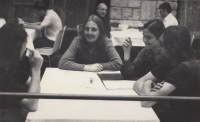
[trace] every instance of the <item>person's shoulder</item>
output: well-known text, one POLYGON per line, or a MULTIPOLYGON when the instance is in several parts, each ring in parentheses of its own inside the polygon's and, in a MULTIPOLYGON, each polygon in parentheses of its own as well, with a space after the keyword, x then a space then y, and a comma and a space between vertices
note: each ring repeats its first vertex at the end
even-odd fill
POLYGON ((76 36, 73 40, 73 42, 78 43, 80 43, 80 39, 81 41, 80 37, 76 36))
POLYGON ((169 14, 168 15, 167 20, 170 20, 168 21, 172 20, 177 21, 177 20, 173 14, 171 13, 169 14))
POLYGON ((167 20, 171 20, 170 19, 173 15, 170 13, 163 19, 167 21, 167 20))
POLYGON ((104 41, 105 39, 105 44, 108 45, 112 45, 112 40, 110 38, 106 37, 105 37, 104 41))
POLYGON ((189 69, 192 70, 196 70, 200 71, 200 63, 194 59, 189 59, 191 60, 188 60, 184 62, 183 61, 180 65, 182 64, 183 65, 189 69))
POLYGON ((55 13, 57 16, 57 13, 52 9, 48 9, 46 15, 50 15, 48 16, 52 15, 50 16, 55 16, 55 13))

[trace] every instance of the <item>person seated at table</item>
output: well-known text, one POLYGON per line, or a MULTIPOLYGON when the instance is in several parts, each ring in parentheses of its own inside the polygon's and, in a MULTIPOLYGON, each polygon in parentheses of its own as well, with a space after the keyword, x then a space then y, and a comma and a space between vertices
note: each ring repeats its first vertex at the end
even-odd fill
POLYGON ((105 36, 105 34, 101 19, 95 15, 91 15, 87 20, 86 18, 83 29, 84 33, 79 37, 75 37, 70 46, 64 54, 59 62, 59 66, 57 66, 61 69, 70 70, 84 71, 97 72, 104 70, 119 70, 122 63, 122 62, 110 39, 105 36))
POLYGON ((44 34, 43 37, 39 37, 37 38, 33 41, 35 49, 36 48, 49 47, 53 47, 54 43, 56 39, 56 37, 58 33, 62 28, 62 23, 60 18, 57 13, 53 10, 52 9, 48 9, 47 5, 43 2, 42 1, 38 1, 34 4, 34 8, 39 16, 44 18, 42 22, 30 23, 22 21, 24 20, 19 19, 19 23, 22 23, 25 28, 34 29, 38 30, 39 31, 44 30, 44 34))
MULTIPOLYGON (((152 96, 196 96, 200 97, 200 76, 199 78, 200 70, 200 65, 194 58, 194 52, 190 45, 190 34, 187 28, 179 26, 172 26, 167 28, 161 36, 159 40, 161 47, 161 52, 166 60, 160 63, 150 72, 135 82, 133 88, 139 95, 152 96)), ((200 117, 199 115, 200 111, 200 103, 197 101, 174 101, 167 104, 163 102, 149 101, 142 101, 141 104, 144 107, 152 107, 162 122, 200 122, 200 117)))
POLYGON ((109 38, 110 38, 110 33, 111 29, 110 24, 110 19, 108 11, 108 8, 106 4, 105 3, 102 3, 98 4, 98 5, 96 9, 93 14, 96 15, 102 20, 106 36, 109 38))
MULTIPOLYGON (((28 67, 28 72, 26 69, 25 62, 22 61, 24 53, 26 49, 27 40, 27 34, 25 30, 20 26, 16 24, 12 23, 7 23, 0 28, 0 92, 23 92, 33 93, 40 92, 40 70, 43 60, 41 56, 38 51, 30 51, 29 59, 30 69, 28 67), (29 75, 29 70, 30 70, 30 74, 29 75)), ((37 109, 38 103, 38 99, 32 99, 19 97, 7 96, 1 96, 0 99, 0 121, 3 122, 25 122, 28 111, 36 111, 37 109)))
POLYGON ((163 22, 157 19, 154 20, 151 20, 144 25, 143 30, 143 40, 145 44, 145 46, 139 53, 133 62, 130 62, 131 50, 132 46, 132 42, 130 38, 127 38, 122 45, 122 47, 124 51, 124 61, 120 71, 121 71, 122 76, 126 79, 130 79, 134 77, 139 77, 143 76, 151 70, 156 65, 162 60, 159 49, 159 42, 158 40, 165 28, 163 22))

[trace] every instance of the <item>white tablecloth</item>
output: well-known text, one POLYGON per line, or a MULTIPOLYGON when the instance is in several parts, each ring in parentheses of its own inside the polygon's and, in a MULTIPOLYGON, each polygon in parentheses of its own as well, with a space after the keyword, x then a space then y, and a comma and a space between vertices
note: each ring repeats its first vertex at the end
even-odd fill
POLYGON ((27 43, 26 47, 29 49, 33 50, 34 48, 33 41, 37 36, 37 31, 34 29, 27 29, 26 27, 25 31, 27 32, 27 43))
MULTIPOLYGON (((142 108, 139 101, 112 101, 104 100, 106 101, 100 100, 50 100, 40 99, 39 102, 38 109, 36 112, 32 112, 28 114, 26 122, 57 122, 55 121, 62 122, 78 122, 82 121, 87 122, 107 121, 120 122, 118 121, 125 122, 160 122, 156 115, 151 108, 142 108)), ((138 95, 132 90, 106 90, 101 80, 96 73, 70 71, 60 70, 56 68, 47 68, 41 82, 41 93, 45 93, 80 94, 92 94, 99 95, 97 94, 106 95, 138 95), (93 78, 94 82, 94 86, 90 88, 90 79, 93 78)))
POLYGON ((123 43, 127 37, 130 37, 132 41, 132 46, 145 46, 144 42, 143 41, 143 36, 142 32, 141 32, 137 29, 129 29, 125 31, 113 31, 109 32, 111 33, 111 39, 113 43, 114 46, 122 46, 123 43))

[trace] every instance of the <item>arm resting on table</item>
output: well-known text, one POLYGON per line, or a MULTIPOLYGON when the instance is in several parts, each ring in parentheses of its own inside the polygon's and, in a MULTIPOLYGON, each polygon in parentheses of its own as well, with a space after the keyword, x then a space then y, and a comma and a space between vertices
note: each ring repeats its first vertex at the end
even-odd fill
MULTIPOLYGON (((152 82, 153 81, 149 80, 145 82, 141 91, 141 94, 139 95, 152 96, 166 96, 171 93, 171 92, 175 90, 175 86, 174 86, 171 84, 166 82, 164 83, 162 88, 156 91, 151 91, 151 86, 152 82)), ((144 107, 150 107, 157 103, 156 101, 141 101, 141 106, 144 107)))
POLYGON ((113 45, 111 40, 107 38, 105 41, 106 48, 106 52, 108 56, 109 60, 109 62, 105 63, 99 63, 103 66, 103 70, 112 70, 116 71, 121 69, 120 68, 122 64, 122 63, 121 59, 119 55, 115 49, 113 45))
POLYGON ((153 74, 150 72, 148 73, 144 76, 135 82, 133 86, 133 90, 135 90, 140 96, 141 94, 141 93, 143 86, 146 81, 150 80, 154 82, 158 80, 157 79, 154 75, 153 77, 153 74))
POLYGON ((80 64, 75 62, 75 57, 77 52, 80 45, 80 43, 78 37, 74 38, 74 39, 69 47, 60 60, 59 63, 58 67, 61 69, 68 70, 83 71, 84 69, 85 64, 84 66, 84 64, 80 64))

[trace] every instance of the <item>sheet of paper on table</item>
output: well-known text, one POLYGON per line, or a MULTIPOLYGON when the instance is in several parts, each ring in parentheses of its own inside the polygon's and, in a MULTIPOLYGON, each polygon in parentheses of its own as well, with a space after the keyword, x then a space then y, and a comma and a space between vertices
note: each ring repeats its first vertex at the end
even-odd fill
POLYGON ((105 81, 104 82, 104 83, 106 87, 107 90, 133 90, 133 84, 136 82, 132 80, 127 80, 113 81, 107 80, 105 81))

